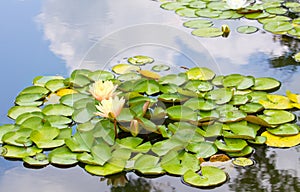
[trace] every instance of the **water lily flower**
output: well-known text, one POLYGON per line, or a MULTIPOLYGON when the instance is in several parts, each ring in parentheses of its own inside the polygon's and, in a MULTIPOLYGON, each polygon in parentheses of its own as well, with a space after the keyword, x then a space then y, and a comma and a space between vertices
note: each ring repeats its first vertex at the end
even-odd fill
POLYGON ((243 8, 249 5, 248 1, 246 0, 226 0, 226 2, 229 7, 229 8, 234 9, 238 9, 243 8))
POLYGON ((123 98, 124 97, 120 98, 117 96, 113 97, 108 98, 110 99, 105 99, 101 101, 99 105, 96 105, 96 107, 99 111, 95 113, 97 115, 103 117, 116 119, 116 118, 120 113, 125 103, 125 99, 123 98))
POLYGON ((90 89, 90 93, 92 94, 94 98, 101 102, 102 100, 106 100, 117 95, 119 93, 115 92, 117 85, 115 85, 111 82, 113 81, 104 81, 100 80, 98 81, 97 81, 92 85, 90 89))

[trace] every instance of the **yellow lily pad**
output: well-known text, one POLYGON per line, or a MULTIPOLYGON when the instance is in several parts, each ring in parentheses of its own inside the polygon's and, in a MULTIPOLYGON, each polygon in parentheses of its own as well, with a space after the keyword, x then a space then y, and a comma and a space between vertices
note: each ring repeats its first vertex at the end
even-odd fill
POLYGON ((300 133, 296 135, 290 136, 277 136, 273 135, 267 131, 266 131, 262 133, 261 136, 265 136, 267 139, 266 143, 268 146, 277 147, 292 147, 297 145, 300 144, 300 133))
POLYGON ((263 100, 259 100, 259 104, 264 105, 262 106, 266 109, 289 109, 293 108, 293 107, 292 103, 291 103, 289 98, 281 95, 276 95, 268 94, 267 97, 268 101, 263 100))
POLYGON ((146 70, 140 70, 139 72, 142 76, 152 79, 159 79, 160 77, 161 76, 157 73, 152 71, 146 70))
POLYGON ((250 166, 254 164, 253 160, 249 158, 241 157, 234 159, 232 162, 234 165, 246 167, 246 166, 250 166))
POLYGON ((286 94, 289 100, 291 100, 291 101, 296 103, 300 103, 300 95, 292 93, 289 89, 288 91, 287 89, 286 94))
POLYGON ((112 69, 114 73, 115 72, 117 74, 125 74, 131 72, 140 70, 140 67, 138 66, 136 66, 128 64, 117 64, 119 65, 115 65, 112 69))

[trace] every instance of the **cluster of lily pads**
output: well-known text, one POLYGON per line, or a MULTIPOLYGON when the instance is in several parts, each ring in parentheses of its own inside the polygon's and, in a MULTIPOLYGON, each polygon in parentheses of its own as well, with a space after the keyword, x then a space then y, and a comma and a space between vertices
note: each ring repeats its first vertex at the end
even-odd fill
MULTIPOLYGON (((237 19, 244 18, 252 20, 257 20, 262 24, 265 30, 275 34, 285 34, 299 39, 300 35, 300 20, 299 16, 300 10, 300 3, 296 2, 289 2, 282 0, 262 0, 258 2, 253 1, 253 2, 245 0, 176 0, 162 3, 161 6, 163 9, 175 11, 175 13, 183 17, 190 18, 202 18, 200 19, 186 21, 183 25, 186 27, 194 29, 192 33, 194 35, 204 37, 214 37, 223 35, 222 29, 214 27, 212 20, 203 19, 203 18, 216 19, 220 19, 224 20, 229 19, 237 19)), ((243 26, 238 26, 237 31, 240 33, 244 33, 248 34, 258 31, 258 28, 254 26, 243 26)))
POLYGON ((86 171, 92 174, 103 176, 132 171, 147 175, 155 175, 168 174, 182 176, 184 182, 190 185, 200 187, 214 186, 226 182, 228 176, 222 169, 209 165, 204 165, 204 161, 215 161, 220 155, 230 162, 232 157, 236 165, 250 165, 254 163, 245 158, 253 153, 255 145, 261 145, 265 144, 276 147, 290 147, 300 144, 300 129, 295 123, 295 116, 290 110, 300 108, 300 95, 295 94, 288 91, 286 96, 269 93, 279 88, 281 84, 278 80, 268 77, 256 77, 237 74, 225 75, 217 75, 210 69, 203 67, 192 68, 177 74, 170 74, 163 76, 159 73, 171 69, 166 65, 153 65, 152 70, 143 69, 145 64, 150 65, 155 62, 153 58, 145 56, 135 56, 128 59, 128 63, 118 64, 112 67, 111 71, 100 70, 92 71, 85 69, 74 70, 68 78, 57 76, 39 76, 33 79, 33 85, 22 90, 15 100, 15 105, 8 112, 8 117, 14 120, 13 124, 0 125, 1 153, 3 157, 21 159, 27 164, 32 166, 61 165, 74 165, 78 163, 83 164, 86 171), (107 98, 96 98, 106 94, 120 97, 121 105, 117 103, 109 103, 107 98), (113 85, 110 90, 102 86, 107 83, 113 85), (116 108, 121 106, 120 110, 116 108))

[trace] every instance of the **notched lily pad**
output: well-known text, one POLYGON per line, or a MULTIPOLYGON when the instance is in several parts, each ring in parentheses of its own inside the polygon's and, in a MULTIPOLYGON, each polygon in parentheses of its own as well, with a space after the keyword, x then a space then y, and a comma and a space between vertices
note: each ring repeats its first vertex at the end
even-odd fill
POLYGON ((210 166, 204 166, 203 168, 202 166, 200 173, 198 174, 193 171, 190 170, 186 172, 183 176, 183 181, 188 184, 193 186, 200 187, 207 187, 216 186, 226 182, 227 178, 227 176, 225 172, 220 169, 216 167, 210 166))
POLYGON ((289 136, 296 135, 298 134, 300 129, 298 125, 294 124, 287 123, 285 124, 279 125, 278 127, 274 128, 268 128, 267 131, 274 135, 279 136, 289 136))
POLYGON ((281 84, 279 81, 273 78, 267 77, 263 77, 259 78, 255 78, 255 83, 253 87, 251 89, 259 91, 269 91, 279 88, 281 84))
POLYGON ((146 56, 140 55, 136 55, 138 56, 135 56, 128 58, 128 62, 131 64, 136 65, 138 66, 148 64, 146 63, 151 63, 155 60, 153 58, 146 56))
POLYGON ((262 119, 266 122, 271 125, 277 125, 287 123, 293 121, 295 119, 295 115, 292 113, 287 111, 281 110, 264 110, 263 115, 258 115, 258 117, 262 119))
POLYGON ((264 132, 260 135, 263 136, 267 138, 266 145, 274 147, 292 147, 297 145, 300 144, 300 133, 296 135, 290 136, 277 136, 272 134, 267 131, 264 132))

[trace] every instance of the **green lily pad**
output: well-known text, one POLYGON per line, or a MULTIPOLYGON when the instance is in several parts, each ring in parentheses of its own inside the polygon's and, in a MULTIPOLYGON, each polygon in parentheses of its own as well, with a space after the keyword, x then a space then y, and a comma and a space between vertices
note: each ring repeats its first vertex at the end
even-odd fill
POLYGON ((23 128, 13 132, 8 132, 2 136, 2 139, 3 143, 4 143, 16 146, 25 147, 23 146, 27 147, 32 145, 32 142, 29 137, 32 131, 32 129, 23 128))
POLYGON ((139 66, 135 66, 128 64, 119 64, 114 66, 113 65, 112 71, 116 73, 117 74, 124 74, 132 72, 135 72, 140 70, 140 67, 139 66))
POLYGON ((190 18, 194 18, 198 17, 195 13, 195 11, 198 9, 190 8, 183 7, 181 8, 176 9, 175 13, 179 15, 180 16, 190 18))
POLYGON ((159 72, 163 71, 167 71, 171 68, 167 65, 163 64, 157 64, 159 65, 154 65, 152 68, 153 71, 159 72))
POLYGON ((161 101, 174 103, 175 102, 182 102, 188 99, 188 98, 176 93, 171 94, 163 93, 165 94, 161 94, 158 98, 158 100, 162 100, 161 101))
POLYGON ((267 18, 259 19, 258 21, 263 24, 270 22, 277 21, 275 22, 282 21, 291 21, 291 18, 286 16, 278 15, 277 16, 269 18, 267 18))
POLYGON ((112 72, 101 70, 97 70, 92 72, 88 75, 88 78, 92 80, 93 81, 97 81, 101 80, 104 81, 114 79, 114 74, 110 73, 112 72))
POLYGON ((267 131, 274 135, 279 136, 289 136, 296 135, 298 134, 300 129, 298 125, 294 124, 286 123, 287 124, 283 124, 275 128, 267 128, 267 131))
POLYGON ((38 93, 35 93, 31 94, 21 94, 17 96, 15 102, 17 105, 26 106, 39 106, 43 104, 43 100, 42 102, 41 99, 44 99, 46 95, 38 93), (41 101, 38 101, 39 100, 41 101))
POLYGON ((49 122, 51 126, 58 128, 64 128, 68 126, 72 121, 73 120, 69 118, 64 116, 54 115, 49 115, 45 117, 45 120, 49 122))
POLYGON ((85 168, 86 171, 94 175, 105 176, 111 175, 122 172, 124 169, 126 164, 126 160, 119 158, 113 158, 113 159, 109 161, 110 162, 104 164, 104 166, 90 165, 86 165, 85 168))
POLYGON ((166 109, 166 111, 170 119, 177 120, 190 120, 195 121, 197 118, 197 113, 195 112, 190 108, 185 106, 177 105, 175 106, 173 106, 166 109))
POLYGON ((73 107, 74 103, 79 100, 85 98, 89 98, 90 96, 85 94, 79 93, 72 93, 74 94, 70 94, 62 96, 60 99, 61 104, 67 105, 68 106, 73 107))
POLYGON ((217 10, 207 9, 208 8, 204 8, 202 9, 198 9, 195 13, 197 16, 202 17, 211 18, 215 18, 219 16, 222 12, 217 10))
POLYGON ((239 107, 239 109, 243 111, 248 114, 253 114, 263 110, 264 108, 261 104, 257 103, 246 103, 246 104, 239 107))
POLYGON ((270 32, 275 33, 286 32, 292 29, 293 27, 293 26, 290 22, 282 21, 270 21, 272 22, 265 23, 263 27, 265 30, 270 32))
POLYGON ((265 143, 266 141, 266 137, 262 136, 256 136, 254 140, 247 140, 249 143, 254 144, 260 144, 260 145, 265 143))
POLYGON ((276 89, 280 87, 281 83, 277 80, 273 78, 267 77, 262 77, 260 78, 255 78, 255 83, 253 87, 251 89, 259 91, 268 91, 276 89))
POLYGON ((243 157, 240 157, 236 158, 231 162, 235 165, 245 167, 250 166, 254 164, 254 161, 252 159, 243 157))
POLYGON ((160 85, 159 88, 162 93, 167 93, 165 94, 172 93, 177 93, 177 91, 179 87, 177 85, 173 84, 163 84, 165 85, 160 85))
POLYGON ((77 87, 84 87, 90 84, 91 82, 91 80, 86 76, 81 74, 77 74, 72 77, 70 77, 69 82, 70 82, 72 86, 77 87))
POLYGON ((212 1, 208 3, 207 6, 209 8, 213 10, 217 10, 222 11, 228 10, 230 9, 228 5, 225 1, 212 1))
POLYGON ((215 77, 215 73, 211 70, 205 67, 197 67, 189 69, 186 73, 189 80, 199 80, 206 81, 211 80, 215 77))
POLYGON ((153 58, 146 56, 140 55, 136 55, 138 56, 135 56, 128 58, 128 62, 131 64, 136 65, 138 66, 148 64, 146 63, 151 63, 155 60, 153 58))
POLYGON ((166 155, 169 151, 174 149, 175 150, 180 150, 184 148, 184 144, 180 141, 173 139, 169 139, 165 140, 154 143, 151 150, 156 154, 159 156, 161 156, 166 155))
POLYGON ((217 77, 216 75, 212 81, 212 84, 216 86, 220 86, 218 87, 223 86, 223 82, 224 76, 222 75, 218 75, 217 77))
POLYGON ((217 37, 222 35, 223 33, 220 28, 210 27, 206 27, 208 28, 201 28, 193 30, 192 33, 193 35, 201 37, 217 37))
POLYGON ((27 112, 20 115, 16 118, 15 122, 17 125, 21 125, 23 122, 32 117, 38 117, 42 119, 44 118, 44 116, 42 112, 40 111, 36 111, 38 112, 27 112))
POLYGON ((214 109, 215 109, 216 105, 215 103, 209 100, 205 100, 201 98, 192 98, 188 100, 182 105, 190 108, 193 110, 210 111, 214 109))
POLYGON ((28 87, 24 89, 20 92, 20 96, 22 94, 41 94, 45 95, 49 93, 50 92, 47 88, 40 86, 32 86, 28 87))
POLYGON ((284 5, 289 8, 296 7, 300 7, 300 3, 296 2, 285 2, 284 5))
POLYGON ((183 175, 186 171, 190 170, 194 171, 198 171, 200 168, 199 161, 195 155, 185 152, 184 153, 179 155, 178 152, 174 151, 171 151, 163 157, 161 161, 161 167, 168 173, 174 175, 183 175))
POLYGON ((227 103, 231 100, 233 96, 233 92, 229 89, 225 88, 221 88, 219 89, 213 90, 207 93, 205 96, 206 99, 213 100, 217 103, 215 104, 223 104, 227 103))
POLYGON ((295 119, 295 115, 292 113, 287 111, 281 110, 264 110, 263 115, 258 115, 258 117, 262 119, 266 122, 271 125, 277 125, 287 123, 293 121, 295 119))
POLYGON ((77 131, 72 137, 73 138, 66 139, 65 142, 68 148, 73 152, 90 152, 91 148, 92 147, 95 140, 94 136, 94 132, 90 131, 84 132, 77 131))
POLYGON ((229 132, 224 130, 223 135, 226 138, 232 138, 249 139, 254 139, 256 136, 256 130, 254 128, 247 125, 246 121, 239 121, 241 122, 237 122, 228 124, 229 128, 231 132, 229 132))
POLYGON ((260 19, 265 18, 270 16, 270 14, 266 12, 257 12, 255 13, 245 14, 245 18, 250 19, 260 19))
POLYGON ((229 111, 225 110, 227 111, 220 112, 220 119, 219 117, 218 121, 223 122, 234 122, 239 121, 245 118, 247 115, 246 113, 239 110, 235 110, 229 111))
POLYGON ((254 77, 250 76, 245 76, 238 74, 233 74, 231 75, 225 76, 223 79, 223 86, 226 87, 235 87, 239 90, 244 90, 249 88, 253 86, 254 84, 254 77))
POLYGON ((9 145, 4 145, 3 147, 6 149, 4 154, 1 155, 7 158, 13 158, 22 159, 28 156, 33 156, 42 151, 42 149, 40 149, 34 146, 32 147, 21 147, 9 145))
POLYGON ((77 158, 77 154, 76 153, 72 153, 68 147, 64 146, 55 149, 50 152, 48 156, 50 163, 60 165, 73 165, 77 163, 78 162, 77 158))
POLYGON ((137 80, 141 79, 141 75, 136 73, 125 73, 127 74, 123 74, 117 77, 118 80, 123 81, 130 81, 137 80))
POLYGON ((198 143, 190 143, 186 148, 187 150, 196 154, 197 158, 207 158, 217 153, 218 150, 214 143, 206 142, 200 142, 198 143))
POLYGON ((231 157, 240 157, 249 155, 253 152, 253 148, 249 146, 246 146, 244 149, 238 152, 227 152, 226 154, 230 156, 231 157))
POLYGON ((33 157, 28 156, 24 158, 23 157, 23 161, 28 164, 32 166, 45 166, 49 164, 49 161, 46 155, 42 153, 38 153, 33 157))
POLYGON ((44 87, 46 83, 50 80, 57 79, 64 79, 64 77, 60 76, 38 76, 34 78, 33 81, 33 85, 37 86, 41 86, 44 87))
POLYGON ((161 8, 168 10, 174 10, 185 7, 185 5, 189 4, 188 3, 180 2, 168 2, 161 4, 161 8))
POLYGON ((243 105, 247 103, 251 98, 250 96, 244 95, 234 95, 229 103, 230 104, 235 105, 239 105, 237 106, 242 105, 243 105))
POLYGON ((148 95, 152 95, 159 92, 160 91, 159 88, 159 84, 154 80, 141 80, 143 81, 139 81, 136 85, 135 84, 134 91, 139 92, 144 92, 148 94, 148 95))
POLYGON ((188 184, 193 186, 200 187, 205 187, 216 186, 226 182, 227 178, 227 176, 225 172, 220 169, 216 167, 210 166, 205 166, 201 168, 201 170, 200 174, 195 173, 195 172, 190 170, 186 172, 183 176, 183 181, 188 184))
POLYGON ((51 92, 55 92, 59 90, 60 89, 67 87, 64 82, 64 79, 51 79, 53 80, 48 80, 50 81, 46 82, 45 87, 51 91, 51 92))
POLYGON ((240 26, 237 28, 237 32, 245 34, 250 34, 254 33, 258 31, 258 28, 254 26, 240 26))
POLYGON ((203 130, 204 131, 199 132, 205 137, 216 137, 221 136, 222 132, 222 124, 218 123, 214 123, 214 124, 206 126, 202 126, 203 130))
POLYGON ((14 132, 18 130, 19 128, 19 127, 13 124, 3 124, 5 125, 1 125, 0 128, 0 143, 4 143, 2 141, 3 134, 4 135, 9 132, 14 132))
POLYGON ((42 109, 42 112, 46 115, 58 115, 67 116, 71 116, 74 111, 74 109, 68 106, 61 104, 50 104, 46 106, 42 109))
POLYGON ((265 11, 271 14, 283 15, 283 14, 287 13, 288 10, 286 8, 280 7, 271 7, 264 9, 267 10, 265 11))
POLYGON ((37 129, 39 129, 43 127, 44 123, 44 119, 36 116, 32 116, 34 117, 31 117, 25 120, 20 126, 22 128, 37 129))
POLYGON ((198 19, 196 20, 190 20, 183 23, 183 24, 185 27, 194 29, 205 28, 211 27, 213 25, 212 21, 206 20, 198 19))
POLYGON ((54 148, 59 147, 65 144, 64 140, 58 140, 54 139, 59 135, 60 131, 58 128, 51 127, 47 126, 46 126, 42 128, 41 129, 32 131, 30 138, 37 146, 37 147, 45 149, 48 148, 54 148))
POLYGON ((160 166, 159 162, 160 158, 152 155, 147 154, 143 154, 145 155, 141 155, 138 159, 137 158, 134 164, 134 169, 138 171, 143 174, 160 174, 164 173, 164 171, 162 167, 160 166))
POLYGON ((215 145, 216 145, 218 149, 227 152, 239 152, 243 150, 247 145, 247 142, 245 140, 241 139, 224 138, 224 143, 218 140, 215 141, 215 145))
POLYGON ((207 81, 195 80, 191 80, 187 82, 184 87, 185 89, 195 92, 205 92, 209 91, 213 89, 213 85, 209 82, 207 81))
POLYGON ((174 84, 179 86, 185 83, 188 79, 187 80, 187 75, 184 73, 180 73, 178 74, 171 74, 164 76, 159 79, 159 83, 162 84, 174 84))
MULTIPOLYGON (((247 95, 251 97, 251 98, 250 102, 254 103, 258 103, 260 100, 268 100, 267 95, 269 94, 263 91, 253 91, 247 94, 247 95)), ((259 84, 261 84, 260 82, 259 84)))
POLYGON ((9 109, 8 113, 8 117, 10 117, 10 118, 15 120, 18 116, 24 113, 31 112, 40 112, 41 110, 40 108, 33 106, 13 106, 13 107, 9 109))
POLYGON ((188 7, 193 8, 199 9, 207 7, 206 6, 206 2, 202 1, 191 1, 188 5, 188 7))

